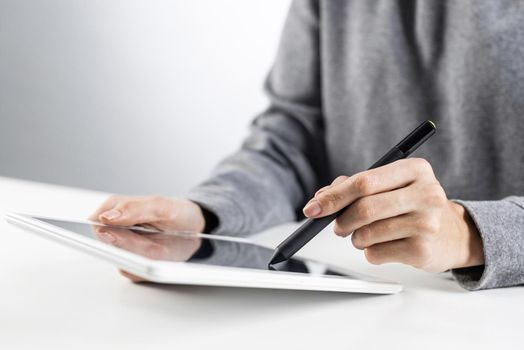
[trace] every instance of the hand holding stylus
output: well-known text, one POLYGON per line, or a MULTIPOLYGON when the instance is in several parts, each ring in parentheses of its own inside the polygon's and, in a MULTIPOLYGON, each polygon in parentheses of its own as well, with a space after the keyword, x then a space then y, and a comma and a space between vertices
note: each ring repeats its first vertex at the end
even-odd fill
POLYGON ((453 268, 482 265, 484 261, 481 238, 476 228, 463 206, 447 199, 445 192, 436 178, 430 163, 423 159, 412 158, 397 161, 387 165, 350 176, 340 176, 330 185, 319 190, 304 208, 304 214, 310 218, 318 218, 330 215, 349 205, 336 219, 334 229, 337 235, 345 237, 350 236, 355 247, 364 250, 367 260, 374 264, 397 262, 407 264, 427 271, 438 272, 453 268))

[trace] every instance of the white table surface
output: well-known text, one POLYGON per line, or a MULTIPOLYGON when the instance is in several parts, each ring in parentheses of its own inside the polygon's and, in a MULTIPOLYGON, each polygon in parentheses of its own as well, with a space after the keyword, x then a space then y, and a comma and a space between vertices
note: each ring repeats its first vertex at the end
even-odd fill
MULTIPOLYGON (((440 349, 460 348, 495 349, 524 348, 524 341, 522 317, 524 313, 524 299, 521 287, 475 292, 464 291, 446 274, 434 275, 399 265, 372 266, 366 262, 361 252, 351 247, 350 241, 338 237, 326 230, 304 249, 304 255, 363 272, 399 281, 405 286, 400 294, 383 296, 337 293, 184 286, 137 285, 120 276, 110 264, 7 224, 3 218, 4 212, 11 211, 72 218, 85 218, 108 194, 4 178, 0 178, 0 301, 0 349, 216 349, 339 349, 393 348, 440 349)), ((279 227, 254 237, 256 241, 275 244, 293 229, 293 225, 279 227)))

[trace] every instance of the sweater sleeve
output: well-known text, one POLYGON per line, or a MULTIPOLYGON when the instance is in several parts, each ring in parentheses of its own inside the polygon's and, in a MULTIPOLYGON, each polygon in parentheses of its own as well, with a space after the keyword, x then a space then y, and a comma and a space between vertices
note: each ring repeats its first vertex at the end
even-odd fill
POLYGON ((299 0, 293 2, 286 20, 276 59, 265 83, 265 90, 270 102, 268 108, 252 122, 250 133, 239 151, 222 161, 207 180, 191 190, 186 197, 215 214, 218 219, 218 226, 211 232, 216 234, 243 235, 262 230, 270 226, 298 219, 301 207, 320 185, 325 183, 326 161, 325 157, 324 130, 321 103, 319 61, 319 29, 317 4, 313 1, 299 0))
POLYGON ((475 223, 480 233, 483 242, 485 261, 483 266, 451 270, 453 275, 463 287, 469 290, 476 290, 519 285, 524 284, 524 197, 513 196, 497 201, 456 201, 465 207, 475 223))

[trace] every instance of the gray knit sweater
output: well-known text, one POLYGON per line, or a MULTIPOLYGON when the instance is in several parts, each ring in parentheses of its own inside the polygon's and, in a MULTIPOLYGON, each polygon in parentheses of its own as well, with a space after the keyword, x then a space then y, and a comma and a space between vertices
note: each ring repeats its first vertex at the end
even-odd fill
POLYGON ((296 0, 292 4, 284 29, 278 53, 265 87, 270 100, 269 107, 253 121, 251 132, 240 150, 220 163, 208 180, 191 190, 188 197, 216 214, 220 222, 217 233, 244 235, 281 223, 302 219, 301 208, 317 189, 341 174, 349 175, 365 169, 423 120, 432 118, 438 126, 438 133, 415 154, 430 161, 449 198, 456 199, 466 207, 480 231, 484 244, 485 266, 452 271, 459 283, 470 290, 524 284, 524 2, 516 0, 326 0, 322 1, 296 0))

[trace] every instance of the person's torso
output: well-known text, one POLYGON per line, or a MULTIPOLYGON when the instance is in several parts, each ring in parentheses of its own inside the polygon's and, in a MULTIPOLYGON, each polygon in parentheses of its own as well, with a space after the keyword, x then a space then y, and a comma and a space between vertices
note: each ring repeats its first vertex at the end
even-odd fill
POLYGON ((437 133, 413 155, 429 159, 439 180, 450 198, 473 199, 495 199, 510 195, 524 195, 524 2, 507 0, 489 1, 457 0, 453 1, 365 0, 325 0, 320 3, 320 26, 322 101, 326 124, 326 140, 332 175, 349 174, 364 170, 422 121, 431 118, 437 125, 437 133))

